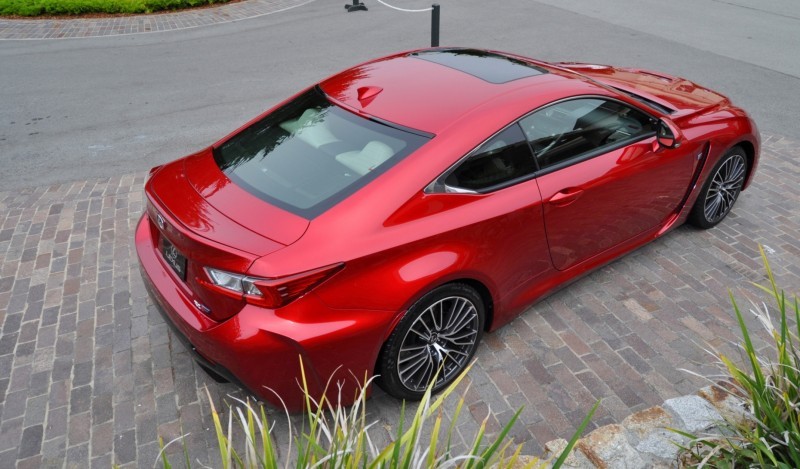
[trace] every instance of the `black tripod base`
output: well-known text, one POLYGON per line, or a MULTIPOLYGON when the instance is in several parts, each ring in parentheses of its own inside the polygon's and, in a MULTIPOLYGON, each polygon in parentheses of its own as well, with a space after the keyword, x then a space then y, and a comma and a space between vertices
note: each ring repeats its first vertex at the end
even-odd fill
POLYGON ((347 11, 347 12, 360 11, 368 11, 367 7, 364 3, 359 3, 358 0, 355 0, 353 4, 349 4, 344 6, 347 11))

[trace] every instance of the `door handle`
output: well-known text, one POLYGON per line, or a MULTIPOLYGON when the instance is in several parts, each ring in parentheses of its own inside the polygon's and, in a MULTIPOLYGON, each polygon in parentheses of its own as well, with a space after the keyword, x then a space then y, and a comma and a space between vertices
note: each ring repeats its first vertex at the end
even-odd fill
POLYGON ((584 191, 578 188, 567 188, 560 191, 553 196, 549 199, 549 203, 558 206, 565 206, 570 204, 574 202, 582 195, 584 191))

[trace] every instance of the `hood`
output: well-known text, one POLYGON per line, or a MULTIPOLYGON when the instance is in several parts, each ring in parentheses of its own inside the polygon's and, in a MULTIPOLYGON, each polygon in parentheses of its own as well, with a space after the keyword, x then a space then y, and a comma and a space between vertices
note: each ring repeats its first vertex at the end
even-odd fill
POLYGON ((589 77, 605 85, 637 94, 656 103, 674 110, 670 117, 677 118, 696 113, 728 102, 728 98, 718 93, 698 85, 688 80, 657 72, 639 69, 580 63, 557 63, 556 65, 589 77))

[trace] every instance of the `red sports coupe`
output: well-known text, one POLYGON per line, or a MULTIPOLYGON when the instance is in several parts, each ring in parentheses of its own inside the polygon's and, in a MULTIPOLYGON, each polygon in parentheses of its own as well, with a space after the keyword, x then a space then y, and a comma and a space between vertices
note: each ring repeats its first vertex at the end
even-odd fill
POLYGON ((681 78, 645 70, 576 63, 547 63, 500 52, 458 48, 435 48, 401 53, 362 64, 333 76, 284 101, 209 148, 152 170, 145 187, 147 206, 136 231, 136 246, 145 283, 166 320, 212 374, 239 382, 262 399, 297 410, 303 403, 299 382, 302 359, 310 393, 320 396, 329 382, 343 381, 345 404, 365 376, 379 375, 378 382, 387 393, 400 398, 418 399, 435 376, 434 391, 443 388, 463 370, 473 356, 484 332, 498 328, 557 287, 633 250, 687 221, 703 229, 721 222, 753 178, 759 158, 759 134, 753 121, 726 97, 681 78))

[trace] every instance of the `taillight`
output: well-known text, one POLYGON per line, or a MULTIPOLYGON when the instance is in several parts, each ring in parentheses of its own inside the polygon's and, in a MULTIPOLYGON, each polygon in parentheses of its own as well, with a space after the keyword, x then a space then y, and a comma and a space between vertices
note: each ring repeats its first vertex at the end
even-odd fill
POLYGON ((249 303, 271 309, 282 307, 299 298, 329 278, 344 267, 343 262, 289 276, 277 278, 260 278, 237 274, 208 267, 204 269, 211 282, 201 281, 203 285, 217 292, 236 298, 243 298, 249 303))

